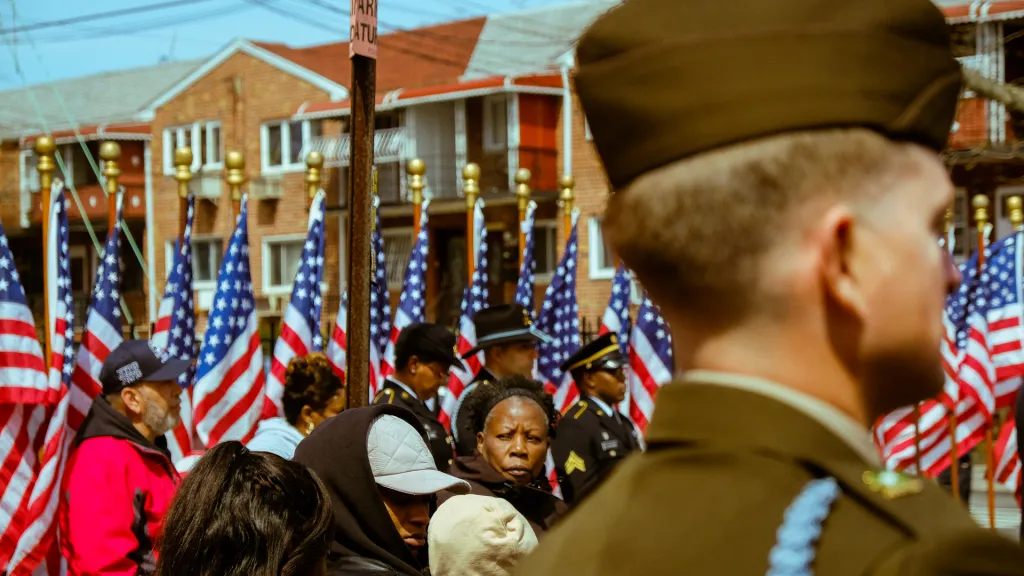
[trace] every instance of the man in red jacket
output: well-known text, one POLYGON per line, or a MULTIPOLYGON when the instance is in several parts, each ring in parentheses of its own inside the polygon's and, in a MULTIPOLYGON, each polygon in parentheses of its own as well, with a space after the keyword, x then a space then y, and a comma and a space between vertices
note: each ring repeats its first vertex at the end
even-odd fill
POLYGON ((71 575, 131 575, 152 573, 155 567, 154 543, 164 516, 174 495, 179 479, 167 452, 163 434, 173 428, 180 419, 180 387, 176 379, 189 368, 189 362, 168 357, 144 340, 124 341, 110 354, 101 369, 102 394, 95 399, 77 434, 64 476, 59 512, 61 548, 71 575))

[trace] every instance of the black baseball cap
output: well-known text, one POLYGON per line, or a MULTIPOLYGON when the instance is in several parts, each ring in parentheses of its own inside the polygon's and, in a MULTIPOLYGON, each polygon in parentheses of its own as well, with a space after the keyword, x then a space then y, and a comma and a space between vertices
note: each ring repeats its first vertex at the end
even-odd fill
POLYGON ((162 349, 152 346, 148 340, 126 340, 113 350, 104 362, 99 377, 104 395, 119 393, 123 389, 142 382, 173 382, 191 366, 191 362, 171 357, 162 349))
POLYGON ((456 347, 457 343, 454 333, 446 327, 435 324, 423 323, 414 323, 405 327, 400 333, 395 346, 395 352, 396 360, 400 359, 404 360, 416 355, 422 362, 437 362, 450 366, 454 366, 461 370, 465 369, 463 363, 459 360, 456 347))

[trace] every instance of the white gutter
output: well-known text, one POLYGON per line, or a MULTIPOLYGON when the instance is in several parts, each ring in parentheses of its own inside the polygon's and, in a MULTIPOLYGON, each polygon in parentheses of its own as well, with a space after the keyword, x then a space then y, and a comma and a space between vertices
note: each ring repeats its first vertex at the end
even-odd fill
MULTIPOLYGON (((506 93, 533 94, 553 96, 563 96, 563 88, 559 88, 532 86, 518 86, 514 85, 510 87, 498 86, 438 94, 427 96, 410 98, 390 103, 384 102, 376 106, 376 111, 384 111, 418 105, 458 100, 475 97, 506 93)), ((340 109, 292 115, 292 120, 308 120, 338 118, 350 115, 350 109, 340 109)))
POLYGON ((157 317, 157 307, 155 275, 155 256, 154 237, 156 233, 154 222, 151 153, 150 143, 146 142, 144 148, 144 166, 146 213, 145 217, 146 225, 146 242, 148 277, 148 316, 150 323, 150 336, 157 317))
POLYGON ((561 68, 563 84, 563 109, 562 113, 563 119, 563 143, 562 147, 563 161, 563 175, 572 175, 573 154, 572 150, 573 132, 573 111, 572 96, 568 66, 564 65, 561 68))

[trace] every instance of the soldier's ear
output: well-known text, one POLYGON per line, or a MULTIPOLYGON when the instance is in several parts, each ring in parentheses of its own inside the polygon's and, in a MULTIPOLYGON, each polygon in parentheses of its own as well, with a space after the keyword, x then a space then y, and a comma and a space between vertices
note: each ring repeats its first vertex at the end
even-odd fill
POLYGON ((120 397, 126 408, 135 413, 141 414, 145 401, 139 386, 130 386, 121 390, 120 397))
POLYGON ((867 313, 867 295, 865 291, 870 280, 870 268, 878 264, 870 261, 872 257, 876 258, 880 256, 870 249, 871 234, 864 222, 858 222, 853 213, 847 206, 837 205, 828 210, 821 220, 821 224, 814 234, 814 241, 818 251, 820 278, 830 300, 840 308, 859 318, 863 318, 867 313))

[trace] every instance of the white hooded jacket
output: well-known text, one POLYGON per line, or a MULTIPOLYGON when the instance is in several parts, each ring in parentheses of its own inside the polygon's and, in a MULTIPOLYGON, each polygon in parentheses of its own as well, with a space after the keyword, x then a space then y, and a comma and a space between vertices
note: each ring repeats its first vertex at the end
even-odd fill
POLYGON ((260 421, 256 434, 247 444, 247 448, 253 451, 258 451, 272 453, 286 459, 292 459, 296 447, 305 437, 282 417, 276 417, 260 421))

